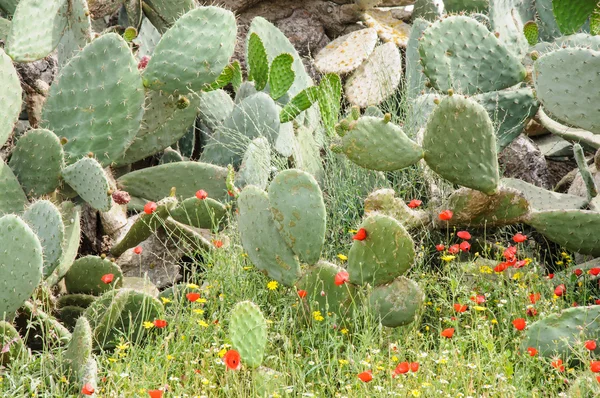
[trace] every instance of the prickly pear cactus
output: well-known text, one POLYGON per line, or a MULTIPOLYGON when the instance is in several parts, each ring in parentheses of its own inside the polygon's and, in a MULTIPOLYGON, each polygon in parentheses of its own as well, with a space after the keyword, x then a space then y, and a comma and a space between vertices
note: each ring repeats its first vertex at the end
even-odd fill
POLYGON ((372 312, 376 317, 380 319, 382 325, 389 327, 396 327, 405 325, 415 321, 423 304, 425 297, 418 284, 411 280, 401 276, 393 281, 389 284, 377 286, 373 289, 369 296, 369 305, 372 312))
POLYGON ((61 210, 64 227, 64 238, 62 255, 58 265, 50 276, 46 280, 48 285, 52 286, 59 282, 69 270, 77 255, 80 243, 81 233, 81 229, 80 220, 81 210, 79 206, 76 206, 71 202, 66 201, 61 204, 61 210))
POLYGON ((13 360, 21 355, 26 355, 27 350, 23 341, 19 334, 12 324, 5 321, 0 321, 0 345, 3 349, 0 355, 0 365, 5 366, 9 364, 13 360), (8 348, 5 352, 4 348, 8 348))
POLYGON ((106 211, 110 210, 112 203, 109 181, 100 163, 92 158, 85 157, 62 170, 62 176, 66 183, 77 192, 77 194, 93 208, 102 211, 106 211))
POLYGON ((355 240, 348 255, 348 270, 350 277, 350 282, 361 285, 368 283, 372 285, 379 285, 387 283, 404 274, 413 264, 415 257, 414 242, 404 227, 396 219, 380 214, 374 214, 366 218, 358 228, 366 230, 366 238, 362 240, 355 240))
POLYGON ((193 197, 185 200, 170 211, 170 216, 177 221, 197 228, 210 229, 222 227, 222 223, 225 219, 227 212, 226 206, 212 198, 200 199, 193 197))
POLYGON ((358 68, 368 57, 373 51, 377 42, 377 30, 370 28, 356 31, 338 38, 329 43, 315 56, 315 66, 317 70, 323 74, 332 73, 343 75, 351 72, 358 68))
POLYGON ((237 350, 240 354, 242 363, 251 368, 258 368, 262 363, 267 342, 267 326, 266 321, 259 307, 255 304, 249 301, 244 301, 235 305, 230 314, 229 327, 229 333, 233 348, 237 350))
POLYGON ((84 317, 80 317, 77 321, 70 341, 64 354, 65 363, 69 370, 69 376, 72 381, 76 382, 81 379, 82 373, 85 373, 86 366, 90 359, 93 359, 92 354, 92 347, 93 341, 92 332, 89 321, 84 317))
POLYGON ((96 256, 89 255, 78 259, 74 262, 69 271, 64 278, 67 291, 72 294, 100 295, 107 291, 121 287, 123 282, 123 275, 119 266, 107 259, 96 256), (113 283, 106 283, 102 281, 102 277, 107 274, 113 274, 113 283))
POLYGON ((0 49, 0 84, 3 88, 2 99, 2 105, 0 108, 0 146, 3 146, 11 134, 13 130, 14 125, 17 121, 21 110, 22 96, 22 89, 20 83, 19 77, 13 65, 10 57, 5 53, 3 49, 0 49))
POLYGON ((0 318, 4 319, 12 317, 13 313, 29 298, 42 279, 43 265, 42 247, 36 235, 25 222, 15 215, 6 215, 0 218, 0 318))
POLYGON ((9 166, 0 158, 0 186, 3 192, 0 198, 0 215, 11 213, 19 213, 23 211, 28 202, 27 198, 16 177, 9 166))
POLYGON ((512 188, 522 193, 531 206, 532 210, 544 211, 549 210, 559 210, 580 209, 587 205, 586 198, 574 195, 560 193, 547 190, 526 182, 522 180, 510 178, 503 178, 500 183, 506 187, 512 188))

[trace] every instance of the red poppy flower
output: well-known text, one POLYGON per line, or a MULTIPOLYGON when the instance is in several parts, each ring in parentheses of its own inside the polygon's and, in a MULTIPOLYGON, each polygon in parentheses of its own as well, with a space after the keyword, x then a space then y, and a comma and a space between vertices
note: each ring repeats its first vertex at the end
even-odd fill
POLYGON ((596 380, 600 383, 600 376, 596 376, 596 380))
POLYGON ((526 322, 525 319, 521 318, 518 318, 512 321, 512 322, 515 328, 520 331, 524 330, 526 326, 526 322))
POLYGON ((133 250, 134 253, 138 255, 139 255, 143 252, 143 248, 140 246, 136 246, 133 250))
POLYGON ((562 358, 551 362, 551 366, 557 369, 562 372, 565 370, 565 366, 563 364, 562 358))
POLYGON ((541 298, 541 294, 539 293, 531 293, 533 294, 529 294, 529 299, 531 303, 531 304, 535 304, 541 298))
POLYGON ((483 295, 479 295, 471 297, 470 296, 470 300, 478 304, 481 304, 486 302, 485 296, 483 295))
POLYGON ((101 277, 102 282, 106 284, 110 284, 114 279, 114 274, 106 274, 101 277))
POLYGON ((223 360, 228 370, 239 370, 241 366, 241 358, 239 352, 235 350, 228 350, 223 357, 223 360))
POLYGON ((553 279, 554 275, 555 274, 551 273, 547 275, 548 280, 549 279, 553 279))
POLYGON ((470 250, 471 246, 468 241, 463 241, 460 245, 459 247, 461 251, 465 251, 465 252, 470 250))
POLYGON ((298 296, 302 299, 306 297, 307 295, 307 291, 305 290, 298 290, 297 295, 298 293, 298 296))
POLYGON ((163 394, 163 391, 161 390, 149 390, 148 393, 151 398, 162 398, 163 394))
POLYGON ((89 383, 85 383, 82 388, 81 393, 81 394, 86 395, 93 395, 95 391, 94 387, 89 383))
POLYGON ((417 199, 413 199, 408 203, 408 207, 413 208, 413 209, 419 207, 420 205, 421 207, 422 201, 417 199))
POLYGON ((455 303, 453 306, 455 311, 461 313, 465 312, 467 310, 468 306, 466 305, 462 305, 458 303, 455 303))
POLYGON ((349 275, 347 271, 339 271, 341 272, 337 273, 334 279, 334 281, 335 285, 339 286, 342 285, 349 280, 349 275))
POLYGON ((444 329, 441 333, 441 336, 444 337, 448 338, 448 339, 452 338, 455 331, 455 329, 453 328, 446 328, 448 329, 444 329))
POLYGON ((360 228, 357 232, 353 237, 353 240, 357 240, 360 241, 365 240, 367 236, 367 232, 364 228, 360 228))
POLYGON ((200 200, 204 200, 204 199, 208 198, 208 193, 206 191, 202 190, 198 190, 195 194, 196 198, 200 200))
POLYGON ((460 231, 455 235, 460 238, 466 240, 470 240, 472 236, 471 235, 468 231, 460 231))
POLYGON ((509 263, 505 262, 501 262, 503 263, 499 263, 495 268, 494 266, 494 271, 499 273, 502 272, 503 272, 510 267, 509 263))
POLYGON ((410 363, 410 368, 411 372, 417 372, 419 369, 419 363, 417 362, 414 362, 410 363))
POLYGON ((404 374, 408 372, 409 372, 410 366, 408 362, 402 362, 398 364, 394 371, 395 374, 404 374))
POLYGON ((362 381, 366 383, 371 381, 373 378, 371 369, 367 371, 365 371, 358 374, 358 378, 362 381))
POLYGON ((537 316, 538 313, 536 309, 532 307, 528 308, 527 308, 526 312, 527 316, 534 317, 532 316, 537 316))
POLYGON ((595 350, 597 348, 597 344, 595 340, 589 340, 585 342, 585 348, 591 351, 595 350))
POLYGON ((154 202, 148 202, 144 205, 144 209, 143 209, 146 214, 152 214, 157 208, 157 204, 154 202))
POLYGON ((528 349, 527 347, 527 351, 531 357, 533 357, 537 355, 538 354, 538 350, 537 349, 533 347, 529 347, 528 349))
POLYGON ((515 246, 510 246, 504 250, 503 253, 503 257, 508 260, 516 256, 517 252, 517 247, 515 246))
POLYGON ((439 244, 435 246, 435 247, 438 252, 441 251, 445 250, 445 246, 443 244, 439 244))
POLYGON ((573 302, 572 306, 574 307, 578 307, 578 303, 577 302, 573 302))
POLYGON ((517 268, 521 268, 526 265, 527 265, 527 260, 520 260, 519 262, 518 260, 514 266, 514 268, 519 269, 517 268))
POLYGON ((596 267, 589 269, 588 273, 593 276, 596 276, 600 274, 600 268, 596 267))
POLYGON ((560 284, 555 288, 554 293, 556 296, 560 297, 565 293, 566 289, 566 288, 564 284, 560 284))
POLYGON ((590 366, 590 370, 595 373, 596 373, 600 372, 600 361, 591 361, 590 366))
POLYGON ((157 328, 162 328, 166 327, 168 323, 166 320, 157 319, 153 321, 154 326, 157 328))
POLYGON ((600 305, 600 299, 596 299, 595 302, 596 305, 600 305))
POLYGON ((234 192, 233 192, 229 190, 227 192, 230 197, 234 197, 235 196, 234 192))
POLYGON ((198 293, 190 292, 192 293, 187 293, 186 296, 187 300, 191 302, 196 302, 199 298, 200 300, 200 294, 198 293))
POLYGON ((520 233, 518 233, 514 235, 512 239, 515 243, 521 243, 527 240, 527 236, 520 233))
POLYGON ((221 248, 223 246, 223 242, 220 240, 213 240, 212 242, 215 247, 217 248, 221 248))
POLYGON ((454 244, 449 247, 448 252, 451 254, 455 254, 459 253, 460 249, 460 246, 458 244, 454 244))
POLYGON ((576 269, 572 272, 577 276, 578 276, 578 277, 582 275, 583 271, 580 269, 576 269))
POLYGON ((444 221, 448 221, 452 219, 453 215, 453 212, 450 210, 445 210, 441 212, 440 212, 438 216, 440 220, 444 221))

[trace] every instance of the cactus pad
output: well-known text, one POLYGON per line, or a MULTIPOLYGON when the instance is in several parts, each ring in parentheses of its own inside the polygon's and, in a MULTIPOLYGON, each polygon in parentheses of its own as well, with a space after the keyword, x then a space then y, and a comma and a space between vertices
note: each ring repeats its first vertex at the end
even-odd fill
POLYGON ((271 205, 271 212, 277 228, 284 240, 301 261, 310 264, 314 264, 319 260, 325 237, 326 223, 326 212, 322 194, 318 184, 312 175, 300 170, 290 169, 278 173, 269 186, 268 191, 269 200, 271 205))
POLYGON ((423 19, 418 18, 413 20, 411 30, 406 50, 406 75, 407 93, 409 98, 413 98, 420 94, 425 88, 425 76, 423 72, 423 67, 420 61, 419 46, 419 41, 425 30, 430 24, 429 22, 423 19))
POLYGON ((92 40, 93 35, 92 30, 89 8, 86 0, 73 0, 68 1, 69 7, 67 15, 67 27, 57 47, 57 54, 59 69, 63 67, 66 63, 92 40))
POLYGON ((8 165, 0 158, 0 186, 3 192, 0 198, 0 216, 6 213, 18 213, 22 212, 27 203, 27 198, 24 193, 19 182, 8 165))
POLYGON ((381 118, 371 117, 361 117, 342 138, 342 150, 351 161, 364 168, 381 171, 393 171, 413 165, 423 158, 424 153, 422 148, 406 136, 403 130, 398 126, 381 118))
POLYGON ((427 226, 431 221, 429 213, 425 211, 412 209, 401 199, 395 197, 395 191, 392 189, 380 189, 370 193, 365 200, 364 211, 367 216, 377 212, 391 217, 399 221, 405 228, 409 229, 427 226))
POLYGON ((137 69, 137 63, 127 43, 117 34, 110 33, 97 38, 76 55, 61 71, 56 81, 52 84, 48 98, 43 109, 44 125, 58 136, 67 138, 67 142, 64 147, 69 165, 92 152, 104 167, 120 158, 138 132, 143 113, 144 95, 142 80, 137 69))
POLYGON ((556 21, 561 32, 566 35, 575 33, 582 27, 596 7, 597 2, 588 0, 552 0, 552 8, 556 21))
POLYGON ((227 65, 234 51, 237 29, 235 18, 232 12, 218 7, 209 6, 197 8, 187 13, 176 21, 174 25, 165 33, 156 47, 145 71, 144 78, 147 86, 154 90, 162 90, 168 92, 179 91, 179 94, 186 94, 188 90, 195 91, 201 90, 205 84, 215 81, 227 65))
POLYGON ((487 194, 492 194, 496 191, 499 180, 499 173, 494 131, 491 121, 485 109, 477 103, 469 99, 454 95, 446 98, 435 108, 429 119, 423 140, 424 158, 430 168, 449 181, 463 186, 482 191, 487 194))
POLYGON ((62 248, 64 236, 64 226, 60 211, 52 202, 45 200, 41 200, 31 205, 23 214, 23 219, 31 228, 38 238, 42 246, 44 259, 43 270, 43 275, 45 279, 51 274, 58 265, 62 255, 62 248))
POLYGON ((512 188, 522 193, 529 203, 532 209, 540 211, 553 210, 561 210, 580 209, 587 204, 587 199, 573 195, 559 193, 547 190, 526 182, 522 180, 509 178, 503 178, 501 181, 504 186, 512 188))
POLYGON ((75 259, 78 253, 80 242, 81 233, 80 218, 80 208, 71 202, 67 201, 61 204, 61 208, 63 223, 65 228, 64 233, 63 252, 59 264, 51 275, 46 279, 49 286, 54 285, 59 282, 68 271, 75 259))
POLYGON ((246 185, 254 185, 262 189, 266 189, 271 172, 271 148, 268 141, 265 137, 257 137, 249 145, 244 155, 239 171, 236 176, 236 185, 243 187, 246 185))
POLYGON ((333 73, 343 75, 351 72, 358 68, 369 56, 373 51, 377 42, 377 30, 370 28, 356 31, 338 38, 327 44, 315 57, 315 66, 318 71, 324 74, 333 73))
POLYGON ((105 172, 99 162, 92 158, 84 157, 75 163, 67 167, 62 171, 62 175, 66 183, 77 192, 77 194, 93 208, 102 211, 106 211, 110 210, 112 202, 109 192, 110 186, 105 172))
POLYGON ((43 265, 42 247, 36 235, 26 223, 15 215, 5 215, 0 220, 0 319, 11 316, 31 295, 42 279, 43 265))
POLYGON ((390 9, 386 10, 372 8, 365 12, 361 16, 361 18, 367 27, 375 29, 383 42, 395 44, 398 47, 406 48, 410 27, 410 25, 401 20, 396 18, 390 9))
POLYGON ((214 90, 209 92, 202 92, 200 95, 200 104, 199 108, 200 112, 200 120, 210 128, 210 129, 215 130, 230 116, 234 108, 234 103, 228 93, 223 90, 214 90))
POLYGON ((78 259, 74 262, 64 279, 67 291, 72 294, 79 294, 100 295, 107 291, 120 287, 123 282, 123 275, 119 266, 107 259, 102 259, 101 257, 89 255, 78 259), (106 284, 100 279, 107 274, 113 274, 114 278, 112 283, 106 284))
POLYGON ((247 301, 237 303, 231 311, 229 322, 229 334, 233 348, 237 350, 240 354, 242 363, 251 368, 257 368, 262 364, 267 342, 267 323, 259 307, 255 304, 247 301))
POLYGON ((269 76, 269 89, 271 97, 275 100, 278 100, 285 95, 293 83, 295 78, 295 73, 292 68, 294 60, 293 56, 291 54, 283 53, 273 59, 269 76))
POLYGON ((80 375, 83 373, 87 363, 92 356, 92 349, 93 341, 92 332, 89 321, 84 317, 80 317, 76 322, 76 324, 72 334, 72 338, 68 345, 64 354, 64 358, 70 371, 70 377, 72 381, 80 380, 80 375))
POLYGON ((0 366, 6 366, 20 355, 27 353, 27 350, 23 341, 16 329, 8 322, 0 320, 0 347, 4 348, 0 354, 0 366), (4 349, 8 347, 8 351, 4 349))
POLYGON ((414 321, 417 317, 423 304, 425 297, 418 284, 411 280, 401 276, 389 284, 375 287, 369 297, 369 304, 371 312, 380 319, 382 326, 392 327, 396 327, 408 324, 414 321))
POLYGON ((452 16, 434 23, 424 31, 419 47, 425 74, 430 80, 432 86, 443 93, 452 88, 457 92, 465 94, 472 94, 503 89, 514 85, 525 79, 526 71, 517 57, 508 51, 492 33, 488 31, 486 27, 473 19, 462 16, 452 16))
POLYGON ((361 241, 355 240, 348 254, 348 272, 350 276, 350 282, 361 285, 368 283, 372 285, 379 285, 388 283, 407 272, 413 264, 415 257, 414 243, 407 231, 397 220, 382 214, 373 214, 365 219, 358 228, 366 229, 367 238, 361 241))
POLYGON ((260 37, 255 33, 248 34, 246 52, 247 56, 246 61, 248 65, 248 79, 254 82, 257 91, 262 91, 265 87, 269 78, 269 63, 264 45, 260 37))
POLYGON ((592 132, 600 135, 600 110, 596 105, 597 92, 594 88, 600 86, 600 76, 596 73, 600 66, 600 52, 582 48, 565 48, 542 55, 535 63, 533 76, 537 95, 545 110, 566 123, 592 132), (574 90, 575 85, 578 89, 574 90))
POLYGON ((239 227, 243 246, 253 264, 259 269, 265 272, 272 278, 287 286, 293 285, 300 276, 300 265, 297 257, 280 234, 273 218, 267 193, 254 186, 246 186, 238 197, 239 217, 239 227))
POLYGON ((22 90, 19 77, 13 65, 11 58, 5 53, 3 49, 0 49, 0 84, 3 88, 0 98, 2 105, 0 108, 0 146, 3 146, 12 133, 14 125, 17 121, 21 111, 22 95, 22 90))
POLYGON ((197 228, 212 229, 220 227, 226 216, 227 212, 225 205, 211 198, 201 200, 195 197, 192 197, 185 200, 172 210, 170 212, 170 216, 177 221, 197 228))
POLYGON ((398 87, 402 76, 402 64, 399 49, 392 43, 386 43, 374 49, 369 57, 352 75, 346 83, 345 92, 350 103, 365 108, 370 105, 378 105, 392 95, 398 87))
POLYGON ((40 129, 27 131, 18 141, 13 151, 9 164, 26 193, 30 194, 35 197, 51 193, 59 186, 60 182, 61 171, 64 161, 64 154, 62 146, 57 136, 49 130, 40 129))

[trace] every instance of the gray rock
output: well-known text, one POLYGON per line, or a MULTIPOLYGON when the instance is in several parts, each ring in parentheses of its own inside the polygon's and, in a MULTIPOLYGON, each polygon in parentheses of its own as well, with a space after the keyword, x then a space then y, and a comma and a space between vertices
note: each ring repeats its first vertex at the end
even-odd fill
POLYGON ((517 178, 540 187, 550 189, 551 187, 547 162, 544 156, 535 144, 526 136, 520 135, 507 147, 499 154, 499 162, 504 177, 517 178))

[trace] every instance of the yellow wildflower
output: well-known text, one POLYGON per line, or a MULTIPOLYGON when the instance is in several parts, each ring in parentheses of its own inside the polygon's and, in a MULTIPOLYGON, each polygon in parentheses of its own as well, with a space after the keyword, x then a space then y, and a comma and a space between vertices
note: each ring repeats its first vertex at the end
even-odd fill
POLYGON ((198 285, 194 284, 190 284, 192 283, 188 284, 187 283, 187 288, 192 289, 198 289, 199 287, 198 285))
POLYGON ((349 361, 344 359, 339 359, 339 364, 343 366, 344 365, 350 364, 349 363, 349 361))
POLYGON ((273 280, 273 281, 268 282, 267 287, 270 290, 276 290, 278 286, 278 282, 273 280))
POLYGON ((391 357, 392 362, 398 362, 398 357, 394 355, 394 356, 391 357))
POLYGON ((65 383, 69 382, 68 381, 67 378, 63 375, 60 380, 60 382, 65 383))
POLYGON ((348 330, 347 328, 343 328, 339 331, 343 334, 348 334, 348 330))
POLYGON ((169 361, 174 359, 174 356, 169 354, 167 356, 167 360, 169 360, 169 361))
POLYGON ((486 307, 480 306, 473 306, 473 310, 474 309, 477 311, 485 311, 486 309, 486 307))
POLYGON ((227 352, 228 351, 224 348, 222 349, 218 352, 218 356, 221 358, 225 357, 224 356, 227 352))
POLYGON ((254 267, 250 266, 245 266, 244 265, 243 270, 247 271, 252 269, 254 267))
POLYGON ((512 278, 514 280, 518 280, 522 277, 522 273, 520 272, 518 272, 514 274, 512 278))
POLYGON ((491 274, 493 273, 493 269, 491 267, 487 266, 480 266, 479 268, 479 272, 483 274, 491 274))
POLYGON ((204 310, 200 309, 193 309, 193 312, 196 314, 200 315, 204 314, 204 310))
POLYGON ((314 319, 319 322, 324 320, 324 318, 321 313, 320 311, 314 311, 313 314, 312 313, 314 319))
POLYGON ((455 259, 456 257, 452 255, 443 255, 445 256, 441 256, 441 260, 446 261, 444 262, 449 262, 455 259))
POLYGON ((172 302, 172 300, 166 297, 161 297, 161 300, 163 304, 167 304, 172 302))
POLYGON ((342 254, 338 254, 337 257, 342 261, 347 261, 348 257, 346 255, 342 254))
POLYGON ((153 328, 154 326, 154 324, 152 322, 146 321, 144 322, 143 323, 143 327, 147 329, 153 328))
POLYGON ((498 321, 496 319, 492 319, 491 322, 493 324, 498 324, 498 321))
POLYGON ((352 234, 356 234, 358 231, 354 229, 350 229, 349 228, 348 233, 352 234))
POLYGON ((205 327, 205 328, 209 326, 208 323, 207 323, 203 320, 198 320, 197 322, 199 326, 204 327, 205 327))
POLYGON ((129 343, 127 342, 123 343, 121 343, 116 346, 117 349, 121 351, 122 351, 126 350, 129 346, 129 343))

